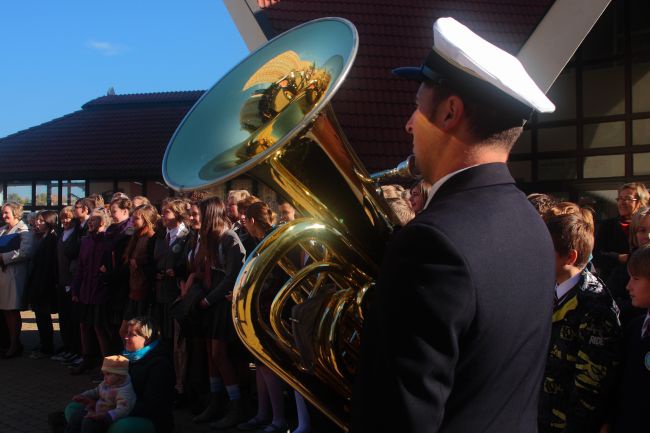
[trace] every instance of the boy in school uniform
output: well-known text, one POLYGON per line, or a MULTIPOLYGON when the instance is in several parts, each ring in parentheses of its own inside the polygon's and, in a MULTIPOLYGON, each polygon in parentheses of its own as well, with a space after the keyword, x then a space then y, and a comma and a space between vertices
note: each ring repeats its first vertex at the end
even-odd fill
POLYGON ((553 308, 551 340, 540 401, 540 409, 538 421, 540 433, 598 433, 607 420, 608 407, 617 377, 620 358, 621 329, 618 319, 618 308, 603 283, 586 269, 594 242, 594 229, 593 218, 589 210, 577 208, 573 212, 557 215, 549 215, 546 220, 554 245, 556 257, 556 300, 553 308))
MULTIPOLYGON (((645 433, 650 432, 650 417, 647 412, 650 407, 650 310, 647 314, 634 318, 626 327, 624 333, 624 355, 623 366, 617 401, 617 408, 610 433, 645 433)), ((650 309, 650 244, 637 248, 628 261, 628 271, 630 278, 627 288, 634 307, 650 309)))

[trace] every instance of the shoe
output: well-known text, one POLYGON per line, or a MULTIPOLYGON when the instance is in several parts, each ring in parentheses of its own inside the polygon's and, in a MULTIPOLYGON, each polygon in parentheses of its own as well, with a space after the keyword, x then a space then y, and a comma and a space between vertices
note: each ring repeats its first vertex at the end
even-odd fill
POLYGON ((83 361, 83 357, 79 355, 74 355, 74 357, 72 358, 62 362, 62 365, 71 367, 75 367, 82 363, 83 361))
POLYGON ((59 362, 66 360, 71 354, 68 352, 60 352, 50 357, 52 358, 49 359, 56 361, 60 361, 59 362))
POLYGON ((70 374, 73 375, 79 375, 90 369, 92 366, 90 362, 84 359, 82 359, 82 360, 78 365, 74 366, 70 366, 70 374))
POLYGON ((224 417, 213 423, 209 425, 210 428, 216 430, 223 430, 228 429, 237 425, 242 422, 245 417, 245 410, 244 406, 243 399, 231 400, 228 408, 224 417))
POLYGON ((243 431, 252 431, 262 429, 271 424, 271 420, 260 420, 256 418, 258 417, 255 417, 237 425, 236 428, 243 431))
POLYGON ((270 424, 265 427, 256 431, 255 433, 287 433, 289 429, 287 425, 285 424, 286 425, 277 426, 273 424, 270 424))
POLYGON ((24 348, 22 344, 14 348, 9 348, 2 357, 4 359, 8 359, 12 358, 19 357, 22 355, 24 348))
POLYGON ((215 393, 211 393, 209 402, 207 407, 198 415, 191 420, 196 423, 200 423, 207 422, 217 417, 219 410, 220 402, 219 395, 215 393))

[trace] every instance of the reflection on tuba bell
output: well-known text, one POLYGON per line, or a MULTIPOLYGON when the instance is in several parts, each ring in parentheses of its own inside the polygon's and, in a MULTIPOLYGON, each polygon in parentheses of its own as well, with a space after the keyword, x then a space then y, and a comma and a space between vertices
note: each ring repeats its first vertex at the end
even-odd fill
POLYGON ((345 431, 349 425, 351 387, 356 369, 365 295, 373 285, 386 241, 396 219, 382 196, 377 184, 365 169, 343 135, 329 103, 348 73, 357 52, 358 34, 350 21, 338 18, 325 18, 306 23, 273 39, 241 62, 205 93, 185 117, 168 145, 163 162, 163 175, 167 183, 176 190, 209 189, 243 174, 256 178, 292 203, 303 217, 279 227, 264 239, 250 255, 237 280, 233 298, 233 318, 238 335, 253 354, 345 431), (279 273, 283 276, 280 286, 267 283, 279 273))

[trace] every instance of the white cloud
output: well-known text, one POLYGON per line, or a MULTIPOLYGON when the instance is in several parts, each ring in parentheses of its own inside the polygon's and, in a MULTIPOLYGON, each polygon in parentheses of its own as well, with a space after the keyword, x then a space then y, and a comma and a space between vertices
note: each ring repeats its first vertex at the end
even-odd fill
POLYGON ((111 56, 119 54, 127 50, 127 47, 109 42, 101 41, 90 41, 85 45, 90 48, 98 51, 106 56, 111 56))

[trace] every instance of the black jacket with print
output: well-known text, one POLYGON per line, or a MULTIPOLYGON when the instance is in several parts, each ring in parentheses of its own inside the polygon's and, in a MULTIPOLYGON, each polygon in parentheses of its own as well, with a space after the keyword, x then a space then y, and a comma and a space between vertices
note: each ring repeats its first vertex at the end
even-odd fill
POLYGON ((559 300, 553 311, 551 340, 540 401, 539 433, 598 433, 609 412, 611 395, 616 383, 620 360, 622 333, 618 317, 618 308, 609 292, 601 281, 588 271, 584 269, 577 284, 559 300))

